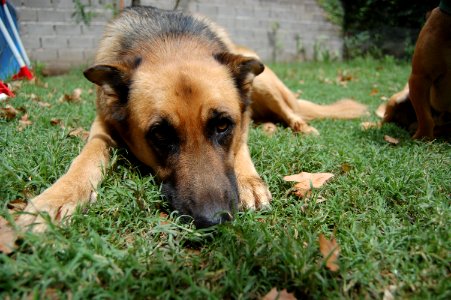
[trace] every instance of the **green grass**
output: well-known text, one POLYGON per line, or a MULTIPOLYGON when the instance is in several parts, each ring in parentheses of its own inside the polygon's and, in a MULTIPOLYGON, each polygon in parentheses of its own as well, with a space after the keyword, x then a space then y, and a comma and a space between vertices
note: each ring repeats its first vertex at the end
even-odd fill
MULTIPOLYGON (((274 136, 268 138, 257 125, 250 132, 250 148, 258 171, 270 186, 274 199, 270 210, 241 212, 233 222, 207 230, 198 230, 179 222, 176 215, 171 215, 168 223, 159 216, 167 207, 160 197, 159 186, 145 169, 128 160, 126 150, 114 151, 112 165, 99 189, 97 203, 81 208, 73 217, 70 226, 53 226, 43 235, 27 234, 16 252, 8 256, 0 253, 0 298, 48 297, 54 294, 75 299, 101 298, 114 299, 140 298, 178 299, 259 299, 273 287, 286 288, 300 299, 382 298, 385 290, 391 285, 397 287, 392 293, 398 299, 449 299, 451 295, 450 266, 450 242, 451 144, 441 141, 427 142, 411 141, 408 133, 392 125, 364 131, 359 127, 362 120, 342 121, 323 120, 310 122, 322 133, 319 137, 307 137, 293 134, 290 130, 280 127, 274 136), (282 176, 301 172, 333 172, 335 177, 322 188, 314 192, 312 200, 304 201, 289 193, 292 184, 283 181, 282 176), (341 248, 338 272, 331 272, 323 265, 317 237, 323 232, 328 238, 334 231, 341 248), (382 139, 385 134, 401 139, 397 146, 390 145, 382 139), (326 201, 317 204, 314 198, 322 196, 326 201)), ((82 127, 88 129, 94 115, 94 94, 87 94, 92 85, 82 77, 80 69, 61 77, 41 79, 49 86, 23 84, 16 98, 8 100, 11 106, 25 108, 33 124, 18 132, 18 119, 8 121, 0 118, 0 213, 6 215, 7 203, 15 199, 28 199, 41 192, 63 174, 84 143, 80 139, 66 136, 70 128, 82 127), (80 87, 84 90, 81 103, 58 103, 59 96, 80 87), (41 107, 28 98, 32 92, 53 105, 49 108, 41 107), (50 125, 50 118, 61 118, 66 128, 50 125)), ((388 96, 404 87, 409 71, 409 65, 388 59, 381 61, 360 59, 348 62, 310 63, 271 66, 292 90, 302 90, 302 97, 327 104, 343 97, 351 97, 369 105, 372 111, 381 103, 380 96, 388 96), (350 73, 353 79, 344 86, 334 83, 339 71, 350 73)), ((374 115, 363 120, 376 121, 374 115)))

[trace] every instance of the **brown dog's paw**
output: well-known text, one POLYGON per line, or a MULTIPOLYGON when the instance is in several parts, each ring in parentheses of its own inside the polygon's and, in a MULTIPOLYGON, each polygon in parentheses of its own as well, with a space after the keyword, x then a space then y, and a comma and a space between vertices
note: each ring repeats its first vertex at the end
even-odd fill
POLYGON ((429 132, 419 131, 417 130, 415 134, 411 137, 414 139, 428 141, 430 141, 434 139, 434 135, 432 130, 432 132, 427 131, 429 132))
POLYGON ((76 193, 70 193, 66 192, 61 194, 56 194, 49 192, 44 192, 44 193, 31 200, 26 207, 22 214, 18 219, 16 223, 20 230, 38 232, 44 232, 48 226, 47 217, 53 222, 58 223, 72 216, 78 205, 88 201, 93 202, 95 201, 96 194, 91 191, 91 196, 83 201, 77 198, 76 193))
POLYGON ((242 208, 253 209, 260 209, 269 206, 270 202, 272 198, 271 194, 267 186, 263 180, 257 176, 250 176, 246 177, 238 178, 238 185, 240 197, 240 205, 242 208))

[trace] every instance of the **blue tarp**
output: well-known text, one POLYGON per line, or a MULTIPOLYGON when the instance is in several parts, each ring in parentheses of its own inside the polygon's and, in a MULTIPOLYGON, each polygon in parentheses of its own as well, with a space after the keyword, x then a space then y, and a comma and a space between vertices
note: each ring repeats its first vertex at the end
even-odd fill
MULTIPOLYGON (((0 31, 0 80, 5 80, 18 72, 20 68, 3 36, 0 31)), ((18 48, 18 43, 15 39, 9 23, 2 6, 0 9, 0 18, 8 30, 16 45, 18 48)), ((8 3, 7 3, 9 11, 10 12, 15 23, 17 29, 19 30, 18 26, 17 21, 16 13, 14 7, 8 3)))

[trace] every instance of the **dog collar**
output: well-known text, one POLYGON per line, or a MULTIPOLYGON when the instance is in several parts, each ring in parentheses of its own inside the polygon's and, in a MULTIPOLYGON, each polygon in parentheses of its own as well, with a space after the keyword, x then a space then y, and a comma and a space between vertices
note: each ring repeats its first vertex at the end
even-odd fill
POLYGON ((439 6, 440 10, 445 13, 449 15, 451 15, 451 0, 441 0, 439 6))

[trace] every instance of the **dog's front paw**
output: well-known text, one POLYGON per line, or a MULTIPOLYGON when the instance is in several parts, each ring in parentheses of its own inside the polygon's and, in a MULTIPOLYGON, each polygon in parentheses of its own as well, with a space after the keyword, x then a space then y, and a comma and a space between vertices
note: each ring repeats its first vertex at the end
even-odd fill
POLYGON ((89 201, 95 201, 95 193, 91 191, 91 196, 86 199, 79 199, 79 194, 75 193, 71 193, 67 191, 62 193, 56 193, 51 191, 47 191, 30 201, 21 215, 16 222, 19 230, 38 232, 44 232, 48 226, 48 220, 58 223, 69 218, 72 215, 79 204, 89 201))
POLYGON ((265 183, 260 177, 256 176, 250 176, 246 177, 238 177, 238 185, 240 197, 240 202, 241 207, 251 209, 260 209, 269 206, 270 202, 272 198, 270 191, 265 183))

